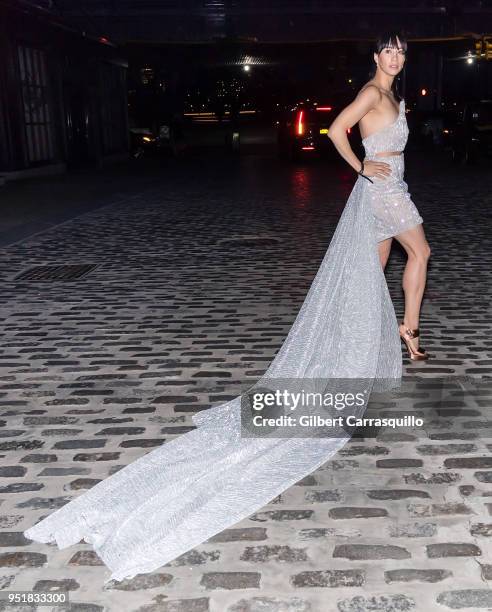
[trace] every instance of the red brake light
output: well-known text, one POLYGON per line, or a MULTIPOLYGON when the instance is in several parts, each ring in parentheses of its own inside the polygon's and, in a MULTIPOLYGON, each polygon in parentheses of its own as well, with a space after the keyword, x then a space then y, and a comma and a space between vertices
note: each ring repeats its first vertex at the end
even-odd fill
POLYGON ((327 106, 329 107, 316 107, 316 110, 319 111, 328 111, 332 110, 332 107, 331 107, 327 106))
POLYGON ((297 124, 297 133, 298 135, 302 135, 304 132, 303 114, 303 110, 300 110, 298 115, 297 124))

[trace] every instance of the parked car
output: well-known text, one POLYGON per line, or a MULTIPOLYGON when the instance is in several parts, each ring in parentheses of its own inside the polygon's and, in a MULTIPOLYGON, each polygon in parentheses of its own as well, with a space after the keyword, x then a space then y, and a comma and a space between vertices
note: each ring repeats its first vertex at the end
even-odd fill
POLYGON ((488 99, 465 104, 457 109, 453 123, 451 121, 446 133, 449 143, 449 147, 453 161, 460 161, 467 164, 475 162, 479 157, 492 155, 492 100, 488 99))
POLYGON ((186 144, 184 136, 184 122, 181 113, 176 113, 170 117, 166 124, 156 125, 153 129, 149 127, 130 127, 130 145, 131 155, 134 159, 144 156, 163 155, 172 155, 176 157, 181 157, 184 153, 186 148, 186 144))
POLYGON ((149 128, 140 128, 134 127, 130 128, 130 148, 131 156, 136 159, 146 155, 152 155, 161 153, 164 150, 169 150, 170 146, 169 137, 169 127, 164 125, 160 126, 157 134, 149 128))
POLYGON ((444 133, 445 115, 443 110, 437 110, 412 109, 408 111, 406 116, 409 128, 409 133, 407 149, 420 150, 438 150, 444 143, 444 133))
MULTIPOLYGON (((328 136, 330 126, 336 117, 346 104, 325 103, 304 101, 288 107, 281 111, 277 123, 277 144, 279 156, 293 161, 317 155, 328 155, 336 153, 336 149, 328 136)), ((352 129, 347 130, 349 141, 360 143, 360 137, 358 129, 352 129)))

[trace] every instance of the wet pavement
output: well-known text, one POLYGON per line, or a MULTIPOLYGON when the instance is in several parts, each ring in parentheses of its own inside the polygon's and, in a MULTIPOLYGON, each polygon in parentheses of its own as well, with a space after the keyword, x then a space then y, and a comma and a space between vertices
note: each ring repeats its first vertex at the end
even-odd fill
MULTIPOLYGON (((120 611, 151 612, 326 612, 466 610, 492 609, 492 457, 490 391, 479 389, 472 408, 459 414, 450 406, 424 440, 417 437, 354 439, 326 464, 249 517, 149 575, 102 586, 108 572, 85 542, 63 550, 24 539, 23 529, 153 448, 191 429, 191 414, 236 396, 244 382, 261 376, 285 338, 321 262, 356 177, 349 167, 327 161, 294 165, 280 161, 268 149, 232 159, 224 155, 193 155, 184 160, 145 160, 91 173, 31 181, 2 188, 4 214, 0 276, 2 283, 0 369, 0 588, 4 590, 70 590, 72 612, 120 611), (39 265, 87 265, 95 267, 75 280, 14 280, 17 275, 39 265)), ((407 153, 405 180, 422 217, 432 253, 420 324, 423 344, 434 358, 427 363, 404 361, 405 375, 483 381, 492 375, 490 242, 492 177, 484 160, 478 167, 453 166, 437 154, 407 153)), ((406 257, 396 243, 385 273, 398 317, 403 314, 401 277, 406 257)))

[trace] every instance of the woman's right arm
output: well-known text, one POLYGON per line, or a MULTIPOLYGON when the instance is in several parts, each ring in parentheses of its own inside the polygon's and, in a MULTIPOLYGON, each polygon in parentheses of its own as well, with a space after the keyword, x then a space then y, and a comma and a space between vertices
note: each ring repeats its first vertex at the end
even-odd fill
MULTIPOLYGON (((347 130, 352 127, 365 115, 379 103, 381 95, 380 91, 374 85, 369 85, 363 89, 351 103, 342 110, 329 127, 328 135, 338 152, 357 173, 361 168, 361 162, 354 153, 350 145, 347 135, 347 130)), ((364 162, 364 174, 368 176, 390 175, 390 167, 388 163, 369 160, 364 162)))

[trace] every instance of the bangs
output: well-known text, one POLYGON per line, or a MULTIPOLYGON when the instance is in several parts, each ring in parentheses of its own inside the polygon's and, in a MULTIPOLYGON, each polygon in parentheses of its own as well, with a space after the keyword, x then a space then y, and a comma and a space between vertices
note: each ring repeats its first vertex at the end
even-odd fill
POLYGON ((377 38, 375 51, 378 55, 384 48, 401 48, 406 54, 407 50, 407 42, 405 37, 399 34, 395 33, 385 33, 377 38), (398 46, 398 42, 397 38, 400 40, 401 47, 398 46))

